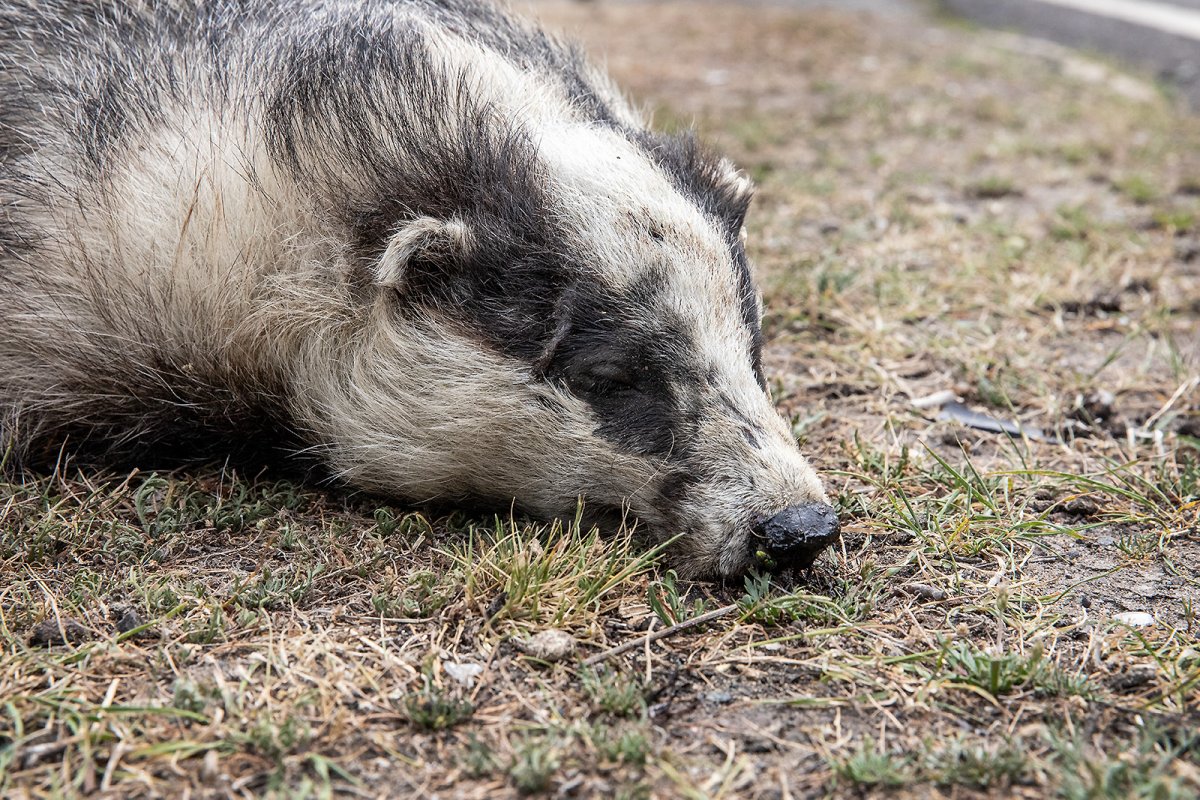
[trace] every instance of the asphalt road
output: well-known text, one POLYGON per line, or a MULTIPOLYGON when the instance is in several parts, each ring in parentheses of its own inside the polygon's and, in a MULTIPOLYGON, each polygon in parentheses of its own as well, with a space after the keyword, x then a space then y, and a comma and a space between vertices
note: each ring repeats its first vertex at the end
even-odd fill
MULTIPOLYGON (((748 4, 785 5, 795 7, 826 7, 870 12, 884 18, 897 15, 918 15, 928 11, 931 2, 945 11, 987 26, 1018 31, 1030 36, 1049 40, 1124 62, 1149 72, 1167 85, 1175 87, 1196 109, 1200 109, 1200 0, 739 0, 748 4)), ((649 0, 625 0, 629 2, 645 2, 649 0)))
POLYGON ((1169 84, 1178 88, 1195 106, 1200 109, 1200 0, 1018 0, 939 0, 945 10, 986 25, 1017 30, 1027 34, 1121 59, 1148 70, 1169 84))

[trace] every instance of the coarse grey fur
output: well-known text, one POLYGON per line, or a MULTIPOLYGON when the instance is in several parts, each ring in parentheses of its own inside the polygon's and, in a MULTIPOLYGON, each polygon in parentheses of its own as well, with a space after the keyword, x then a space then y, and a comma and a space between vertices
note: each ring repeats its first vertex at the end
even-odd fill
POLYGON ((736 575, 755 562, 757 525, 786 507, 826 502, 822 487, 767 398, 761 366, 760 308, 740 238, 750 182, 688 137, 655 135, 609 80, 573 50, 494 6, 474 0, 0 0, 0 444, 11 462, 35 464, 63 448, 96 457, 196 459, 252 447, 305 455, 350 485, 407 500, 511 502, 543 517, 570 514, 581 497, 591 510, 630 511, 659 537, 675 536, 674 561, 684 574, 736 575))

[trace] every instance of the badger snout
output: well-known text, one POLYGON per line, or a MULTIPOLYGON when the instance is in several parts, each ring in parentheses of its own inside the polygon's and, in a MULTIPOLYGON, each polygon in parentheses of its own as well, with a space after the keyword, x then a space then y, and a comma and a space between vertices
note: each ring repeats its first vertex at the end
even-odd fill
POLYGON ((761 539, 761 552, 777 566, 806 568, 811 565, 823 550, 838 539, 840 532, 840 524, 834 509, 828 504, 817 502, 791 506, 757 523, 754 527, 754 533, 761 539))

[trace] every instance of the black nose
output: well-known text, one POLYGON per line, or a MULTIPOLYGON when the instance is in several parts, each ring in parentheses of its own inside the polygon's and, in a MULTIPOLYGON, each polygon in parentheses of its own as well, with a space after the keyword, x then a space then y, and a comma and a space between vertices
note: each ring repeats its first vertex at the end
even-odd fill
POLYGON ((837 539, 840 533, 840 525, 833 507, 823 503, 811 503, 788 507, 755 526, 755 532, 764 540, 762 550, 769 560, 780 566, 794 566, 805 568, 811 565, 822 551, 837 539))

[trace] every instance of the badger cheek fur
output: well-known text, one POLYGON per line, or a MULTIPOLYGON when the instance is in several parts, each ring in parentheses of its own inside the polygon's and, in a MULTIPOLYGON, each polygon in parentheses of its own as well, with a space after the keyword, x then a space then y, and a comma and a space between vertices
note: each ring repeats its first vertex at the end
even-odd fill
POLYGON ((793 532, 791 541, 771 540, 764 524, 787 509, 830 507, 828 498, 815 471, 799 452, 783 420, 764 398, 730 417, 730 409, 722 404, 725 414, 715 411, 699 436, 689 465, 669 488, 681 529, 688 531, 688 546, 681 548, 676 570, 690 576, 736 576, 750 569, 806 567, 836 538, 826 526, 821 537, 810 539, 814 546, 807 552, 795 545, 809 533, 800 529, 793 532))
POLYGON ((481 502, 547 517, 573 515, 579 501, 599 511, 629 510, 654 540, 675 540, 668 558, 686 575, 732 576, 770 560, 806 564, 838 534, 823 488, 765 395, 760 304, 742 241, 753 186, 728 162, 685 135, 655 134, 607 77, 569 46, 484 1, 266 0, 257 3, 109 1, 96 7, 67 0, 0 4, 0 438, 7 464, 54 461, 63 446, 95 460, 223 459, 235 451, 305 459, 350 486, 406 501, 481 502))

